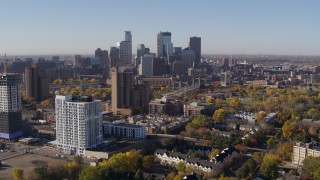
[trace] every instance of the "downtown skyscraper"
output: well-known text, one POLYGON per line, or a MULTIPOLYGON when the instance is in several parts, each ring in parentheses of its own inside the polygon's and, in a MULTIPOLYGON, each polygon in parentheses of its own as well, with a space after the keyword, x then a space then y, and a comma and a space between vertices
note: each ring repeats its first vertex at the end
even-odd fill
POLYGON ((35 65, 31 66, 33 67, 26 67, 25 69, 25 73, 24 77, 25 81, 25 92, 26 98, 30 99, 34 99, 40 101, 44 100, 49 97, 49 90, 50 92, 48 80, 46 74, 44 70, 40 68, 35 65))
POLYGON ((137 60, 136 64, 141 64, 141 58, 144 56, 145 52, 145 45, 143 44, 138 44, 137 49, 137 60))
POLYGON ((124 65, 131 64, 132 62, 132 36, 131 31, 125 31, 125 40, 118 43, 120 59, 119 65, 123 66, 124 65))
POLYGON ((195 60, 194 64, 196 67, 199 63, 200 65, 201 55, 201 38, 199 37, 190 37, 189 45, 189 49, 194 51, 195 55, 195 60))
POLYGON ((157 56, 160 57, 166 57, 168 59, 171 54, 172 56, 173 49, 173 45, 171 41, 171 32, 162 32, 160 31, 157 36, 157 56))

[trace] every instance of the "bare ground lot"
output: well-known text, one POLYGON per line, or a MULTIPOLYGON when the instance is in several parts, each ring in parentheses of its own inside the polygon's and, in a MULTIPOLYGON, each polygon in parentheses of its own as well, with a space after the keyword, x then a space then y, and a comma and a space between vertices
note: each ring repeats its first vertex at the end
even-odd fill
POLYGON ((24 177, 27 178, 29 174, 33 171, 34 168, 45 164, 49 162, 57 161, 61 163, 67 163, 67 161, 65 160, 42 156, 34 154, 24 154, 10 159, 8 159, 2 162, 2 166, 0 168, 0 179, 3 180, 8 180, 13 179, 12 175, 11 170, 16 167, 20 168, 24 170, 24 177))

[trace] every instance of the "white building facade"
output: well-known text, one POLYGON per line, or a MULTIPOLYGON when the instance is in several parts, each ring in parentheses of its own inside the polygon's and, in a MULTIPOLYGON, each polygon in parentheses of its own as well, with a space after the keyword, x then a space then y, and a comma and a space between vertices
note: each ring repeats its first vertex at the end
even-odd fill
POLYGON ((146 131, 144 126, 136 125, 132 124, 120 123, 106 123, 108 124, 104 124, 104 133, 105 135, 109 135, 126 138, 131 139, 144 139, 146 136, 146 131))
POLYGON ((72 154, 81 155, 85 154, 86 149, 94 148, 103 142, 102 119, 102 105, 100 100, 93 100, 90 96, 85 96, 73 97, 68 95, 66 96, 57 95, 55 101, 56 125, 56 139, 57 147, 62 150, 67 154, 72 154))
POLYGON ((318 145, 314 145, 309 143, 303 143, 297 142, 296 145, 293 146, 293 156, 292 161, 294 164, 303 165, 303 161, 308 157, 320 157, 320 148, 318 145))

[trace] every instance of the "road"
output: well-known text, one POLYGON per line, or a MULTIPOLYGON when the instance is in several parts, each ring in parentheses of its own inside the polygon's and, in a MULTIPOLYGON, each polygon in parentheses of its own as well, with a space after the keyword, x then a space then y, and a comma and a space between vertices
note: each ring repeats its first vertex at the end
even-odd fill
MULTIPOLYGON (((50 90, 57 90, 63 88, 69 87, 73 87, 73 88, 81 85, 79 84, 67 84, 69 85, 55 86, 50 86, 50 90)), ((99 86, 100 83, 86 83, 84 84, 80 84, 83 86, 99 86)))
POLYGON ((192 91, 200 88, 200 85, 195 85, 195 87, 184 87, 178 90, 173 91, 169 93, 163 94, 163 96, 167 96, 165 95, 172 96, 179 96, 190 91, 192 91))
POLYGON ((149 133, 146 135, 153 137, 159 137, 166 138, 179 139, 191 142, 200 143, 204 141, 205 141, 207 140, 193 138, 189 137, 184 137, 180 135, 176 135, 164 134, 149 134, 149 133))

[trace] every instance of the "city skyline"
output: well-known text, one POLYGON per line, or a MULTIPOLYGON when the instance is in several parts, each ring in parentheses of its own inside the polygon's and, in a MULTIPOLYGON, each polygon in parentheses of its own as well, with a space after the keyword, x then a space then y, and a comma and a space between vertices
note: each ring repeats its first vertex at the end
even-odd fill
POLYGON ((189 38, 194 36, 201 37, 202 54, 264 54, 287 55, 320 55, 319 36, 320 25, 318 21, 320 13, 317 9, 320 2, 311 0, 306 3, 299 1, 280 1, 257 2, 252 0, 239 2, 235 1, 203 1, 199 2, 189 1, 178 2, 164 1, 130 1, 126 0, 114 2, 107 2, 98 0, 94 3, 87 1, 63 1, 45 2, 37 0, 23 2, 15 2, 9 1, 1 2, 4 8, 0 13, 0 21, 4 23, 0 35, 0 53, 12 55, 61 54, 93 54, 95 49, 99 48, 109 50, 111 46, 116 46, 116 43, 124 40, 123 33, 130 30, 132 34, 132 53, 136 52, 137 44, 143 44, 150 48, 152 52, 156 53, 157 39, 157 33, 167 31, 172 33, 172 42, 174 47, 188 47, 189 38))

